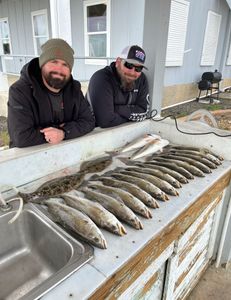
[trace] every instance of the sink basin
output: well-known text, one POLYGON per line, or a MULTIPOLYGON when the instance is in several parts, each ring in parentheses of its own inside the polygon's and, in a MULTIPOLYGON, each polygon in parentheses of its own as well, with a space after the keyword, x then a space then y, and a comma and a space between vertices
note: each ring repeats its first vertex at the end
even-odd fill
POLYGON ((93 257, 93 248, 89 245, 78 241, 48 218, 42 211, 32 204, 26 204, 22 212, 16 221, 10 225, 8 222, 15 214, 15 210, 0 215, 0 299, 12 300, 21 299, 38 299, 47 292, 70 275, 93 257))

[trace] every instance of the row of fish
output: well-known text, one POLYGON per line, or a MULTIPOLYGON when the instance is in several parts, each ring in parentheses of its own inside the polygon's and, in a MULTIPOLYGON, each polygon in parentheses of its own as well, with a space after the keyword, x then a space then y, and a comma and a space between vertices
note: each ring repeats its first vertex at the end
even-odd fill
MULTIPOLYGON (((179 149, 173 146, 169 146, 164 152, 159 155, 153 155, 149 160, 144 162, 138 161, 132 161, 128 159, 122 158, 122 161, 129 166, 122 168, 117 168, 100 176, 92 176, 89 181, 80 186, 78 190, 85 194, 85 198, 80 198, 78 192, 74 191, 62 195, 67 205, 83 212, 97 225, 110 231, 118 235, 126 234, 126 230, 119 220, 123 221, 138 230, 143 228, 143 224, 137 215, 147 218, 151 218, 152 214, 150 208, 159 208, 158 200, 167 201, 170 195, 175 196, 179 195, 178 189, 188 182, 196 176, 204 176, 220 165, 222 159, 210 153, 204 152, 197 149, 192 150, 188 149, 179 149), (92 206, 100 207, 104 209, 104 213, 96 213, 92 206), (189 160, 184 161, 184 154, 191 156, 189 160), (197 163, 200 156, 202 162, 197 163)), ((106 248, 107 244, 105 238, 89 223, 89 230, 84 229, 83 236, 91 243, 101 248, 106 248)), ((78 227, 77 232, 82 227, 78 227)))
POLYGON ((84 181, 84 177, 86 173, 95 173, 102 171, 111 164, 111 158, 108 156, 96 161, 86 162, 79 173, 55 179, 45 183, 36 191, 30 194, 19 194, 27 201, 37 201, 47 206, 50 213, 57 222, 64 226, 70 228, 94 245, 104 249, 107 247, 107 243, 102 233, 98 227, 104 228, 109 231, 120 236, 126 234, 126 230, 121 221, 126 223, 138 230, 143 228, 143 224, 138 215, 148 219, 152 217, 151 208, 159 208, 158 200, 168 201, 170 196, 178 196, 180 188, 196 176, 202 177, 211 172, 221 164, 222 158, 205 149, 202 149, 172 145, 167 145, 160 154, 154 154, 145 161, 135 161, 122 157, 118 157, 126 166, 105 172, 102 176, 94 175, 88 181, 84 181))

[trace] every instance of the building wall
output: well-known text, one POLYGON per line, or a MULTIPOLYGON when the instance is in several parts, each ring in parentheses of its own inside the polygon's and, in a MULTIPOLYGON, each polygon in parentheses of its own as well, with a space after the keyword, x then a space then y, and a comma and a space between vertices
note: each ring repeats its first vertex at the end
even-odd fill
MULTIPOLYGON (((123 48, 131 44, 137 44, 142 46, 143 28, 143 21, 145 0, 110 0, 110 57, 115 58, 119 55, 123 48), (134 19, 134 23, 130 21, 134 19)), ((85 56, 84 49, 84 18, 83 14, 84 10, 84 1, 80 0, 71 0, 71 16, 72 38, 72 43, 76 52, 75 55, 79 57, 85 56)), ((76 59, 74 70, 73 70, 75 78, 82 81, 88 80, 95 71, 105 66, 101 65, 95 65, 85 64, 84 59, 76 59)), ((107 63, 108 64, 113 60, 108 60, 107 63)))
MULTIPOLYGON (((222 73, 223 79, 221 83, 221 88, 230 86, 231 76, 231 66, 227 66, 225 61, 230 40, 230 10, 226 0, 188 0, 190 4, 185 50, 192 49, 184 54, 183 66, 179 67, 165 67, 164 84, 162 102, 161 106, 165 107, 183 102, 197 97, 199 92, 197 87, 197 83, 200 79, 203 72, 217 69, 222 73), (208 9, 222 15, 222 21, 221 25, 216 60, 214 66, 200 66, 200 63, 207 18, 208 9)), ((130 44, 137 44, 142 46, 144 31, 144 12, 146 0, 110 0, 110 58, 116 58, 124 47, 130 44)), ((50 0, 0 0, 0 18, 8 17, 10 26, 12 48, 13 54, 34 55, 31 18, 31 12, 42 9, 47 9, 49 30, 49 36, 52 37, 50 14, 50 0)), ((84 0, 70 0, 71 14, 71 29, 72 45, 78 58, 75 61, 73 72, 75 78, 82 81, 87 81, 95 71, 105 66, 102 65, 92 65, 86 64, 83 58, 85 56, 84 47, 84 21, 83 10, 84 0)), ((6 58, 5 62, 8 72, 13 73, 19 73, 22 67, 28 60, 21 58, 6 58)), ((155 64, 164 64, 156 59, 155 52, 149 62, 155 64)), ((161 9, 156 4, 156 10, 161 9)), ((108 65, 112 60, 107 60, 108 65)), ((150 40, 153 38, 150 34, 150 40)))
POLYGON ((199 93, 197 86, 197 82, 201 80, 201 76, 204 72, 217 70, 221 72, 224 80, 221 84, 222 88, 229 82, 229 78, 231 78, 231 66, 226 66, 225 63, 227 50, 224 46, 228 47, 228 43, 226 43, 227 38, 227 26, 230 21, 229 16, 229 7, 225 0, 206 0, 202 1, 198 0, 190 0, 189 16, 186 39, 185 50, 192 50, 184 54, 183 66, 177 67, 166 67, 165 72, 164 89, 163 93, 162 106, 163 107, 189 100, 197 97, 199 93), (200 64, 207 19, 208 10, 212 10, 212 11, 222 15, 220 31, 215 63, 213 66, 201 66, 200 64))
MULTIPOLYGON (((31 12, 43 9, 47 9, 48 19, 49 34, 51 34, 51 30, 49 17, 50 13, 49 6, 49 0, 16 0, 18 1, 0 0, 0 18, 4 18, 7 17, 9 22, 11 42, 12 54, 17 55, 34 55, 33 36, 32 29, 31 12)), ((22 58, 6 58, 4 60, 6 67, 7 72, 12 73, 19 73, 22 67, 27 61, 26 59, 22 58)))

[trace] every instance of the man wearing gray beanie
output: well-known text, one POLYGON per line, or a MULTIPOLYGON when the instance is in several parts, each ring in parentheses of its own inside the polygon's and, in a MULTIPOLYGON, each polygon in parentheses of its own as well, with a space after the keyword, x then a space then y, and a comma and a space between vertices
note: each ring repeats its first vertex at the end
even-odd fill
POLYGON ((8 113, 8 128, 10 139, 10 147, 26 147, 46 143, 55 144, 59 143, 63 140, 72 139, 83 135, 91 131, 95 126, 95 120, 88 103, 83 96, 80 83, 72 78, 71 72, 74 62, 74 51, 67 42, 59 38, 55 38, 49 40, 41 46, 41 54, 38 58, 34 58, 22 68, 20 79, 9 88, 8 113))

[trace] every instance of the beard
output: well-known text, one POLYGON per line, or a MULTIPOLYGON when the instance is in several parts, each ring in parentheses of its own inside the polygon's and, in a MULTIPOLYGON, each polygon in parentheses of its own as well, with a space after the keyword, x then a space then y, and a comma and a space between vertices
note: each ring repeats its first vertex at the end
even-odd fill
POLYGON ((56 72, 51 72, 43 74, 45 80, 50 87, 57 89, 62 89, 66 84, 69 81, 70 77, 67 78, 66 76, 60 73, 56 72), (58 75, 62 77, 63 78, 58 77, 58 78, 55 76, 53 75, 58 75))
POLYGON ((128 80, 122 77, 121 78, 121 86, 122 90, 127 91, 132 91, 134 89, 135 85, 135 79, 133 80, 128 80))
POLYGON ((117 72, 120 78, 121 85, 120 86, 122 90, 126 92, 131 91, 133 90, 135 86, 135 82, 137 78, 137 77, 130 74, 122 71, 120 65, 118 65, 116 69, 117 69, 117 72))

